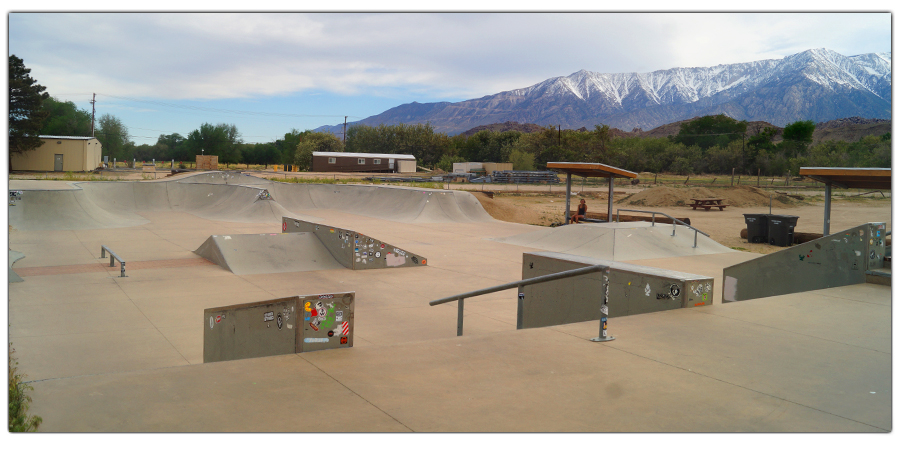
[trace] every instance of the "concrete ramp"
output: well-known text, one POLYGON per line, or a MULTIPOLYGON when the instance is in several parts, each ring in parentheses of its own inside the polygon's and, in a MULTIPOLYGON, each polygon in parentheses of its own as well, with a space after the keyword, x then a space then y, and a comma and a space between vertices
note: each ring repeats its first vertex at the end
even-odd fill
POLYGON ((339 269, 344 268, 323 245, 316 236, 310 233, 283 233, 277 234, 212 235, 194 253, 207 259, 238 275, 245 275, 339 269))
POLYGON ((732 252, 734 251, 701 234, 697 234, 697 248, 694 247, 694 230, 683 226, 676 226, 674 237, 672 225, 653 225, 648 222, 627 222, 625 223, 596 223, 576 224, 544 229, 508 237, 491 239, 499 242, 549 251, 607 260, 622 261, 689 256, 732 252))

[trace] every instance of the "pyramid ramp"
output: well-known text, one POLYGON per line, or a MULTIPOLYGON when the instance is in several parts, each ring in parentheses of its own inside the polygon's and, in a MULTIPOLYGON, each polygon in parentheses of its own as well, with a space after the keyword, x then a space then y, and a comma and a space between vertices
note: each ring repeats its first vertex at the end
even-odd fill
POLYGON ((544 229, 508 237, 491 239, 494 241, 548 251, 589 257, 603 260, 626 261, 690 256, 734 252, 730 249, 701 234, 696 234, 696 248, 694 230, 681 225, 675 226, 673 235, 673 226, 666 224, 653 225, 648 222, 624 222, 622 223, 600 223, 576 224, 544 229))
POLYGON ((343 264, 336 260, 315 235, 309 233, 275 234, 212 235, 194 253, 203 257, 238 275, 244 275, 327 270, 344 268, 343 264))
POLYGON ((426 258, 372 237, 352 230, 305 221, 288 217, 283 217, 282 229, 286 234, 303 233, 314 234, 335 259, 348 268, 356 270, 421 266, 427 266, 426 258))

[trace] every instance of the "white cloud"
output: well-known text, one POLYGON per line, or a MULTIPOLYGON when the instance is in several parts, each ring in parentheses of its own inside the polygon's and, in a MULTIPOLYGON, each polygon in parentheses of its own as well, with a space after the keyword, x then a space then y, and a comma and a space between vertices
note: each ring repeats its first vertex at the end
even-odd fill
POLYGON ((449 99, 472 98, 535 84, 545 79, 585 69, 602 72, 646 72, 674 67, 703 66, 776 58, 808 49, 826 47, 844 54, 890 51, 890 14, 828 13, 491 13, 413 14, 347 13, 325 14, 283 13, 9 13, 10 53, 23 58, 35 77, 53 93, 80 93, 101 92, 126 96, 171 99, 210 99, 279 95, 308 90, 323 90, 341 94, 360 95, 406 88, 410 93, 449 99))

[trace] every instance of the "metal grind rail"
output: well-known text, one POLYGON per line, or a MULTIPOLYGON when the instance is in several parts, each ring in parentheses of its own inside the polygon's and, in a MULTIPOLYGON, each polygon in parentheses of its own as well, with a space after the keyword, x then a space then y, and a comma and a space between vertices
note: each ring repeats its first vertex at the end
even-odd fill
POLYGON ((690 225, 680 220, 661 212, 631 209, 616 209, 616 222, 620 223, 619 214, 620 211, 636 212, 643 213, 648 213, 652 214, 651 222, 652 226, 655 226, 655 215, 659 214, 669 218, 673 221, 673 231, 672 236, 675 236, 676 225, 680 224, 695 231, 693 248, 697 248, 697 233, 703 234, 708 237, 710 237, 710 235, 693 227, 690 225))
MULTIPOLYGON (((432 306, 458 300, 457 336, 463 336, 464 299, 514 288, 521 288, 525 286, 535 284, 567 278, 600 271, 604 272, 604 293, 601 306, 600 332, 598 337, 591 339, 592 341, 599 342, 614 340, 614 337, 607 337, 608 294, 609 290, 609 265, 595 265, 585 267, 513 282, 447 297, 428 302, 432 306)), ((520 289, 518 296, 517 329, 522 329, 524 294, 520 289)))
POLYGON ((125 268, 126 262, 105 245, 101 245, 101 255, 100 259, 105 258, 107 252, 109 253, 110 263, 109 267, 115 267, 115 261, 118 260, 121 268, 119 277, 126 277, 125 272, 125 268))

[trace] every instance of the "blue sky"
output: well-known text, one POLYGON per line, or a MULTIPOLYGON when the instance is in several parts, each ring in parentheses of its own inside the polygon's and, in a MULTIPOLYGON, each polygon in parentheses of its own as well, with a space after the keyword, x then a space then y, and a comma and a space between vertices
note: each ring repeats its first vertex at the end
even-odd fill
POLYGON ((782 57, 813 48, 827 48, 846 55, 891 51, 891 14, 839 12, 713 13, 551 13, 539 12, 499 13, 167 13, 9 12, 8 21, 9 53, 22 58, 34 77, 53 96, 88 109, 92 93, 97 93, 97 116, 108 113, 121 118, 136 144, 153 144, 160 134, 187 133, 205 123, 235 123, 245 142, 266 142, 281 138, 288 131, 358 120, 407 102, 459 101, 524 87, 583 69, 604 73, 645 72, 676 67, 707 66, 782 57))

